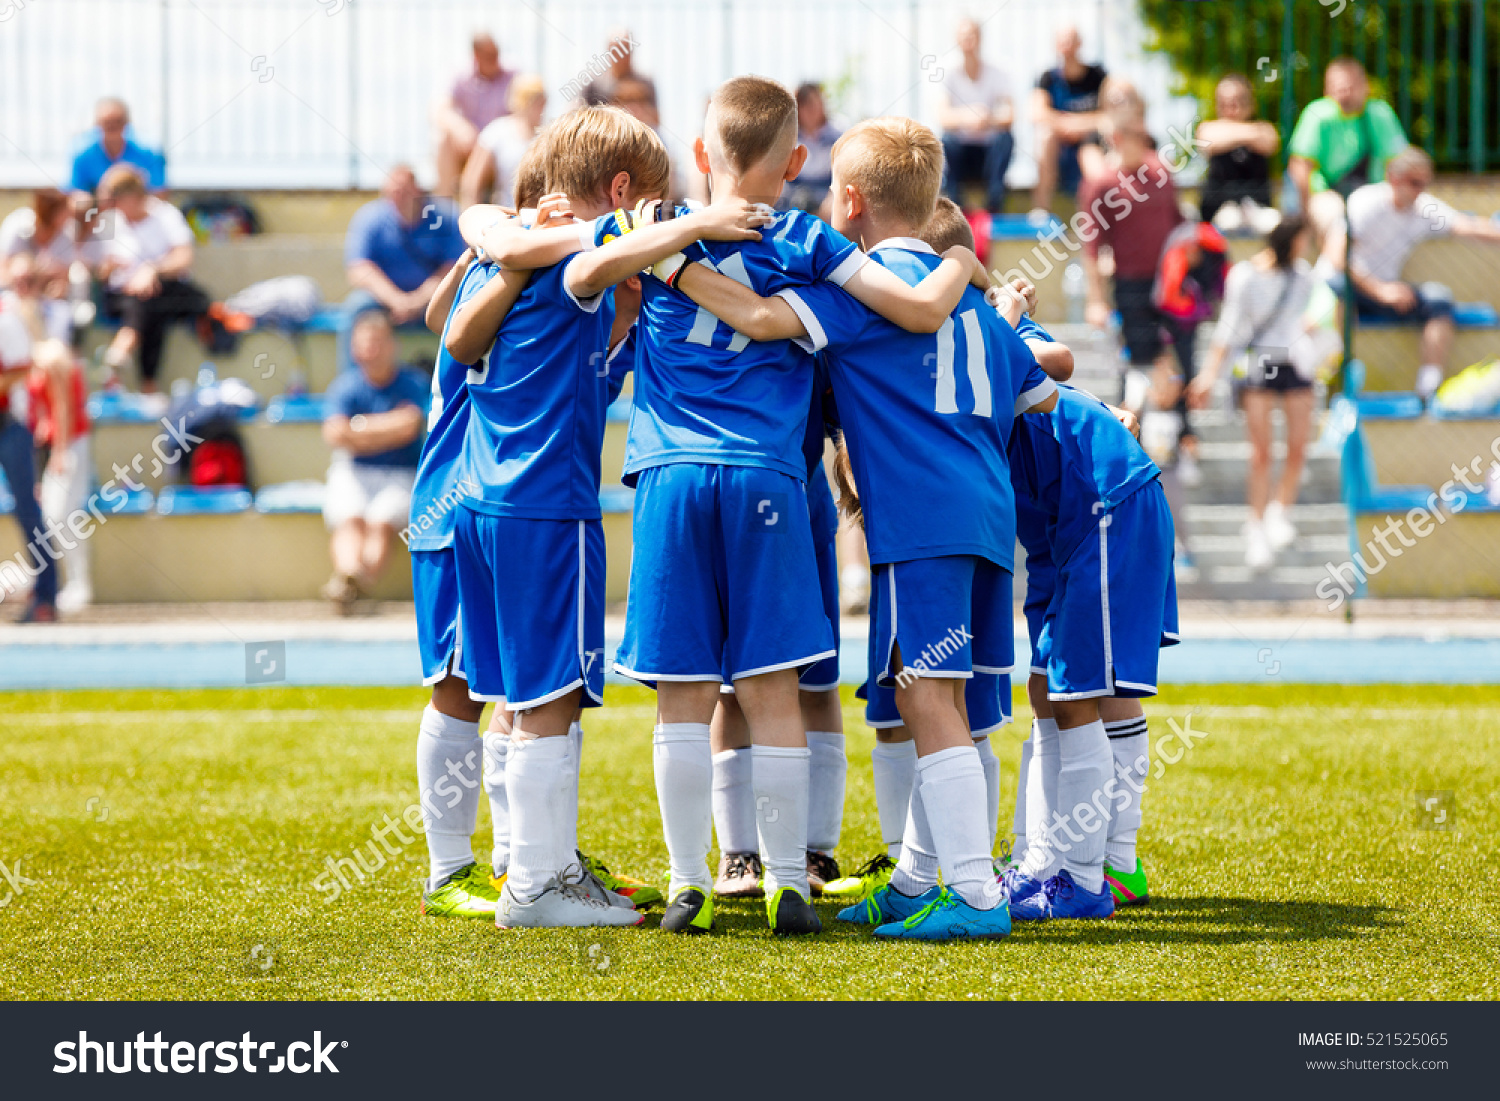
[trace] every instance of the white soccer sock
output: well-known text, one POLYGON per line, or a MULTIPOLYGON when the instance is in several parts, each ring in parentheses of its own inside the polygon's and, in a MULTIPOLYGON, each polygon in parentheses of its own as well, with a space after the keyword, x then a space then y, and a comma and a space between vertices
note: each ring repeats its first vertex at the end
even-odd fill
POLYGON ((1055 718, 1037 719, 1032 738, 1032 755, 1026 777, 1027 855, 1023 870, 1035 879, 1043 880, 1055 873, 1059 865, 1057 848, 1051 834, 1052 813, 1057 804, 1057 783, 1059 766, 1058 731, 1055 718))
POLYGON ((1012 827, 1014 836, 1012 851, 1012 861, 1016 864, 1022 863, 1025 859, 1028 846, 1027 832, 1027 810, 1026 795, 1037 720, 1033 719, 1031 732, 1021 746, 1021 754, 1019 766, 1015 808, 1012 827))
POLYGON ((1129 873, 1134 871, 1137 862, 1136 839, 1142 820, 1142 800, 1149 763, 1148 723, 1144 715, 1119 722, 1104 724, 1112 755, 1115 795, 1106 845, 1106 859, 1113 868, 1129 873))
POLYGON ((489 731, 483 736, 484 754, 484 786, 489 798, 492 820, 492 870, 496 878, 506 874, 509 866, 511 829, 509 804, 506 783, 506 770, 511 748, 510 733, 503 731, 489 731))
POLYGON ((653 734, 653 766, 661 818, 671 866, 669 900, 684 886, 694 886, 709 894, 713 880, 706 865, 712 838, 712 794, 713 772, 709 725, 694 723, 657 724, 653 734))
POLYGON ((840 731, 806 731, 806 738, 811 755, 809 777, 808 848, 831 854, 837 847, 840 838, 845 796, 847 761, 844 734, 840 731))
POLYGON ((464 721, 442 714, 429 704, 422 713, 416 754, 420 801, 429 855, 429 886, 434 886, 475 860, 470 842, 477 822, 484 749, 477 723, 464 721))
POLYGON ((1444 369, 1441 365, 1433 364, 1425 364, 1420 367, 1416 377, 1415 391, 1424 401, 1431 398, 1434 393, 1439 389, 1444 380, 1444 369))
POLYGON ((759 852, 755 818, 755 798, 752 785, 752 752, 750 746, 722 751, 712 756, 713 780, 713 816, 720 850, 724 853, 759 852))
POLYGON ((1102 721, 1059 732, 1059 763, 1056 809, 1066 816, 1069 850, 1063 854, 1062 862, 1077 885, 1096 894, 1103 888, 1103 864, 1109 824, 1109 801, 1102 793, 1112 771, 1113 760, 1102 721))
POLYGON ((898 863, 892 874, 891 884, 894 889, 911 897, 918 896, 937 884, 939 863, 936 846, 931 831, 920 783, 916 782, 917 761, 913 760, 913 783, 908 802, 908 811, 898 863))
POLYGON ((583 737, 581 722, 575 722, 570 725, 568 737, 570 744, 570 783, 567 791, 570 801, 570 807, 566 819, 568 826, 568 844, 569 852, 576 854, 580 848, 578 840, 577 826, 579 817, 579 783, 583 737))
POLYGON ((989 910, 1001 902, 1002 893, 993 871, 989 850, 984 846, 988 835, 983 820, 987 805, 984 772, 977 749, 971 746, 949 748, 920 758, 917 765, 919 786, 946 887, 976 909, 989 910))
POLYGON ((998 825, 999 805, 1000 762, 993 749, 990 737, 986 735, 972 741, 978 753, 984 776, 986 791, 986 820, 989 842, 988 851, 993 854, 998 825))
POLYGON ((525 902, 535 898, 551 879, 576 860, 568 846, 569 775, 572 747, 569 737, 513 738, 506 774, 512 828, 511 855, 508 884, 515 897, 525 902))
POLYGON ((902 856, 902 839, 906 826, 914 783, 916 766, 916 750, 914 741, 890 743, 877 741, 871 752, 873 777, 882 842, 886 845, 888 854, 894 860, 902 856))
POLYGON ((764 893, 769 900, 780 887, 792 887, 806 900, 810 900, 806 863, 811 750, 805 747, 779 747, 756 745, 752 748, 756 822, 761 858, 764 869, 764 893))

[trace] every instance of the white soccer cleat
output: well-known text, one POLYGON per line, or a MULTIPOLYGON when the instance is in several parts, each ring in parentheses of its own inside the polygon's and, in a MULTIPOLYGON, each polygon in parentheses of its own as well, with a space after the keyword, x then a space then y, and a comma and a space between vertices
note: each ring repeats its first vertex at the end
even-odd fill
POLYGON ((594 896, 583 883, 553 876, 535 899, 523 902, 516 897, 508 881, 502 889, 495 913, 495 924, 500 929, 610 926, 619 927, 638 926, 646 919, 632 908, 621 908, 594 896))

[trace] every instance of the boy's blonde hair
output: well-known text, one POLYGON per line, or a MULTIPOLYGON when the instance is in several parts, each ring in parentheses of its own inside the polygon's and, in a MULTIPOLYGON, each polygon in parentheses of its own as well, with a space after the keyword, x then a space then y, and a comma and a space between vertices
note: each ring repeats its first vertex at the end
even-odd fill
POLYGON ((790 154, 796 143, 797 129, 797 103, 791 93, 776 81, 757 76, 740 76, 725 82, 714 93, 709 102, 716 132, 706 135, 711 154, 717 152, 728 169, 741 176, 774 153, 790 154))
POLYGON ((846 132, 835 144, 832 151, 833 170, 842 185, 855 184, 875 211, 898 218, 914 227, 924 227, 932 215, 941 185, 944 161, 942 145, 930 128, 904 117, 886 117, 863 121, 846 132))
POLYGON ((547 129, 546 192, 564 192, 571 200, 606 199, 613 177, 621 171, 629 173, 634 198, 665 196, 670 183, 671 163, 663 143, 648 126, 618 108, 606 106, 580 107, 559 118, 547 129))
POLYGON ((127 195, 147 195, 146 183, 140 172, 135 166, 124 163, 117 163, 104 173, 97 187, 97 193, 100 198, 111 199, 127 195))
POLYGON ((975 241, 971 226, 959 206, 946 196, 939 196, 931 218, 918 236, 939 254, 956 245, 975 250, 975 241))
POLYGON ((549 140, 549 130, 543 130, 526 150, 517 166, 514 179, 513 205, 516 210, 535 207, 546 193, 549 140))

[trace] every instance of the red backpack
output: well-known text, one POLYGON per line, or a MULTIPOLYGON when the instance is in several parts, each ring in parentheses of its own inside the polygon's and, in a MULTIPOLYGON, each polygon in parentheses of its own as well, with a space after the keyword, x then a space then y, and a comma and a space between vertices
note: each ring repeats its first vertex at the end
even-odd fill
POLYGON ((246 465, 243 449, 236 439, 226 437, 207 440, 194 447, 189 458, 189 483, 195 486, 243 486, 247 484, 246 465))

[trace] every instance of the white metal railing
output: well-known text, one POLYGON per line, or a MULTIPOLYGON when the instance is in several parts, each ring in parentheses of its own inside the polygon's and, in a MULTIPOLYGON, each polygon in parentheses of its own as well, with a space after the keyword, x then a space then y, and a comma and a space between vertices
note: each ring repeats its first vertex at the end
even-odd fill
POLYGON ((431 178, 430 106, 467 62, 467 42, 474 30, 489 29, 500 43, 505 66, 540 73, 553 96, 549 116, 566 109, 557 91, 576 79, 616 26, 634 30, 638 68, 657 80, 664 139, 684 164, 709 92, 728 75, 755 71, 789 84, 819 78, 835 89, 837 114, 845 121, 889 112, 935 121, 941 70, 958 62, 953 29, 963 14, 982 20, 985 57, 1006 70, 1021 93, 1011 183, 1026 186, 1035 176, 1024 98, 1042 70, 1053 64, 1052 36, 1059 23, 1074 21, 1083 32, 1086 55, 1135 80, 1147 98, 1155 132, 1191 121, 1192 102, 1170 96, 1174 76, 1162 56, 1146 54, 1133 0, 798 0, 425 0, 0 0, 0 186, 66 185, 70 157, 88 129, 96 97, 116 93, 130 103, 137 140, 167 151, 169 178, 174 187, 330 188, 375 186, 391 164, 406 161, 431 178))

